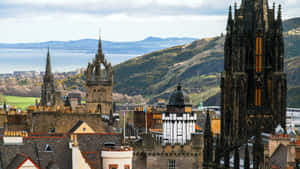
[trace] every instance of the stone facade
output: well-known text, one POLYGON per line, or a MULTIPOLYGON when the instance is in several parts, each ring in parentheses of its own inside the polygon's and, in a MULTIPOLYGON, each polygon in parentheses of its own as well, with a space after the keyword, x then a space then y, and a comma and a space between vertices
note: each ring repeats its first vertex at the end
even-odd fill
POLYGON ((92 63, 89 63, 87 68, 86 75, 86 101, 87 111, 90 113, 99 113, 109 115, 112 110, 113 102, 112 96, 113 88, 113 72, 111 63, 108 63, 102 51, 101 38, 99 40, 98 54, 97 52, 96 57, 92 63), (103 70, 101 69, 104 68, 103 70))
POLYGON ((144 141, 140 144, 136 144, 134 145, 133 168, 140 169, 164 169, 169 168, 169 164, 170 160, 175 160, 175 168, 182 168, 197 169, 202 168, 203 155, 202 150, 203 152, 203 138, 202 134, 192 134, 192 140, 188 142, 184 145, 176 144, 174 145, 168 144, 164 146, 150 134, 142 136, 144 141))
POLYGON ((282 31, 281 6, 279 6, 278 14, 275 18, 275 3, 271 10, 268 6, 268 0, 243 0, 238 10, 235 4, 234 13, 232 17, 231 6, 229 13, 226 38, 224 50, 225 54, 224 67, 225 71, 222 73, 221 86, 221 110, 222 114, 221 119, 221 139, 223 144, 226 139, 232 140, 230 141, 235 144, 246 139, 246 136, 254 136, 257 129, 261 129, 261 132, 266 132, 271 133, 278 124, 285 126, 286 93, 287 89, 286 80, 286 75, 284 72, 284 47, 282 31))
POLYGON ((51 70, 51 64, 49 48, 48 47, 47 58, 46 69, 45 74, 43 80, 43 84, 41 90, 41 99, 40 104, 43 106, 53 106, 55 103, 55 90, 54 81, 54 77, 51 70))
POLYGON ((31 124, 28 125, 32 127, 30 132, 45 133, 49 132, 50 129, 54 129, 55 132, 60 133, 67 133, 79 120, 83 121, 87 124, 96 132, 111 132, 109 127, 107 123, 103 122, 100 114, 96 114, 76 113, 69 113, 49 112, 35 112, 31 114, 31 120, 32 118, 31 124))

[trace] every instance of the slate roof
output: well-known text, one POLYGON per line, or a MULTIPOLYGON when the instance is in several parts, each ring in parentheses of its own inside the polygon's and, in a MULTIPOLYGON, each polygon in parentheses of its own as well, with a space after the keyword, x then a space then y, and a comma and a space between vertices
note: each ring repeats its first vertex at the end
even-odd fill
MULTIPOLYGON (((24 154, 16 154, 16 155, 10 163, 7 168, 8 169, 16 169, 20 167, 20 165, 21 165, 28 159, 30 159, 32 162, 32 159, 26 155, 24 154)), ((35 165, 37 165, 36 163, 35 165)), ((37 167, 38 169, 38 166, 37 167)))
POLYGON ((276 149, 272 155, 270 161, 270 165, 274 167, 282 168, 286 168, 287 162, 288 147, 281 144, 276 148, 276 149))
POLYGON ((191 105, 189 96, 182 90, 182 88, 181 84, 178 84, 177 88, 174 92, 170 94, 169 99, 168 106, 180 106, 191 105))
POLYGON ((72 133, 76 131, 84 122, 81 120, 79 120, 71 129, 68 133, 72 133))
POLYGON ((87 134, 81 133, 83 134, 77 134, 77 139, 79 148, 83 156, 89 165, 94 169, 100 169, 101 167, 101 161, 100 156, 101 158, 101 152, 102 148, 106 142, 113 142, 117 145, 121 145, 122 141, 122 137, 120 134, 110 133, 101 133, 87 134))
MULTIPOLYGON (((66 136, 30 136, 23 139, 23 144, 19 145, 4 145, 3 143, 0 143, 0 152, 2 158, 0 162, 2 167, 7 168, 10 164, 12 160, 14 160, 16 154, 20 153, 25 154, 29 157, 39 166, 43 169, 46 169, 50 162, 55 161, 58 166, 62 169, 72 169, 72 151, 69 147, 69 138, 66 136), (47 144, 51 147, 52 152, 44 151, 47 144)), ((2 138, 1 141, 2 142, 2 138)))
POLYGON ((51 161, 48 165, 46 169, 60 169, 58 165, 53 161, 51 161))
MULTIPOLYGON (((15 145, 4 145, 1 136, 0 139, 0 165, 5 169, 15 160, 22 161, 21 156, 16 159, 16 154, 20 153, 24 154, 30 158, 35 163, 43 169, 72 169, 72 151, 69 146, 70 139, 68 135, 64 134, 39 134, 35 133, 23 138, 23 144, 15 145), (47 144, 51 147, 51 151, 45 151, 46 146, 47 144)), ((110 133, 92 133, 94 134, 86 133, 76 134, 79 148, 83 156, 92 169, 101 169, 101 152, 102 148, 106 142, 113 142, 117 145, 121 145, 122 141, 122 137, 120 134, 110 133)))

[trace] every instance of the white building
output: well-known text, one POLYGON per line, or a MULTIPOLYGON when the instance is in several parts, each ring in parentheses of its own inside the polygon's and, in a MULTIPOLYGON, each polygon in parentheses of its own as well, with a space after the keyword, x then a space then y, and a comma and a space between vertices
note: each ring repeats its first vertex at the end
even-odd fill
POLYGON ((189 140, 191 140, 191 134, 196 132, 195 131, 195 127, 197 118, 197 114, 196 113, 192 113, 192 106, 189 99, 188 95, 183 91, 181 86, 182 85, 178 84, 177 89, 171 94, 169 98, 169 102, 167 106, 167 111, 162 114, 163 128, 163 144, 174 144, 178 143, 183 145, 184 144, 189 140))
POLYGON ((103 169, 132 169, 133 150, 131 147, 121 146, 117 147, 115 146, 113 147, 104 147, 101 152, 101 155, 103 163, 103 169))

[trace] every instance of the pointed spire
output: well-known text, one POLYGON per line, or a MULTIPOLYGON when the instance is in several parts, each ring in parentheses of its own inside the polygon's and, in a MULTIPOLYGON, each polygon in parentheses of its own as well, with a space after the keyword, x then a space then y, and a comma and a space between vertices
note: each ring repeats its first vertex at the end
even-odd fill
POLYGON ((228 139, 227 138, 225 142, 225 146, 224 150, 225 148, 224 152, 225 150, 224 155, 224 165, 226 169, 229 169, 230 167, 230 149, 228 141, 228 139))
POLYGON ((217 134, 216 138, 216 142, 215 157, 215 162, 216 166, 219 166, 220 164, 220 156, 222 149, 220 141, 220 136, 221 135, 217 134))
POLYGON ((236 20, 238 16, 237 9, 237 2, 235 2, 234 5, 234 14, 235 20, 236 20))
POLYGON ((204 137, 204 141, 203 160, 203 164, 204 168, 205 168, 209 167, 212 162, 213 158, 213 138, 211 128, 211 123, 210 119, 209 110, 207 110, 205 126, 204 137))
POLYGON ((281 5, 282 4, 279 4, 278 9, 278 14, 277 18, 279 22, 280 21, 281 23, 282 18, 281 5))
POLYGON ((101 28, 99 31, 99 35, 98 48, 98 54, 102 54, 103 53, 102 49, 102 45, 101 32, 101 28))
POLYGON ((51 66, 50 51, 48 46, 47 57, 47 62, 46 60, 47 64, 46 62, 46 68, 45 75, 46 77, 52 73, 51 70, 51 66))
POLYGON ((208 109, 206 115, 205 129, 205 133, 207 134, 211 134, 211 123, 209 111, 208 109))
POLYGON ((7 110, 7 104, 5 100, 4 103, 3 108, 6 113, 7 110))
POLYGON ((245 149, 245 153, 244 158, 245 156, 244 163, 244 169, 250 169, 250 160, 249 156, 248 143, 246 143, 245 149))
POLYGON ((234 160, 234 169, 239 169, 240 167, 240 159, 239 152, 239 148, 237 148, 235 149, 234 160))
POLYGON ((227 23, 227 34, 230 34, 231 32, 233 20, 232 15, 232 8, 230 4, 229 9, 229 11, 227 23))
POLYGON ((253 163, 254 169, 260 169, 262 167, 264 159, 264 146, 262 142, 261 134, 260 129, 259 129, 256 134, 253 147, 253 163))

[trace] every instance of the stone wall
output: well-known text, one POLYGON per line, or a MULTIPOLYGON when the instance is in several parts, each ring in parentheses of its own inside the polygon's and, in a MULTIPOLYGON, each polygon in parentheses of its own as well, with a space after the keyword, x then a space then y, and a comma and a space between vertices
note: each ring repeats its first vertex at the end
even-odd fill
POLYGON ((67 113, 45 112, 35 112, 37 113, 32 113, 32 124, 30 124, 31 128, 31 132, 43 133, 47 133, 48 132, 50 128, 55 128, 55 132, 60 133, 66 133, 80 120, 84 121, 85 122, 96 132, 105 132, 106 128, 104 122, 103 122, 100 114, 96 114, 76 113, 67 113))
POLYGON ((86 90, 87 95, 86 96, 86 102, 87 108, 89 113, 99 113, 99 105, 101 105, 101 113, 104 114, 109 115, 109 114, 112 109, 113 97, 112 99, 113 85, 111 84, 103 84, 99 83, 101 84, 91 85, 93 84, 88 84, 86 90))

